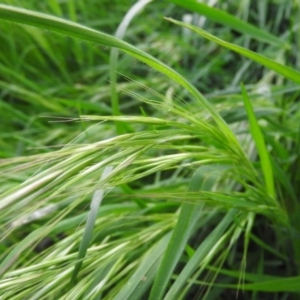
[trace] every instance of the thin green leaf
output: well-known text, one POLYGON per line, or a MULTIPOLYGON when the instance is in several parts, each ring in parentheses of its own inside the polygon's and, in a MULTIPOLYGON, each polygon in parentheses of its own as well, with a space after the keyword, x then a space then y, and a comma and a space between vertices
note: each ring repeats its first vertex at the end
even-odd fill
POLYGON ((178 21, 171 18, 164 18, 167 20, 175 24, 188 28, 197 33, 205 38, 218 44, 221 46, 231 50, 244 56, 270 69, 299 84, 300 84, 300 72, 296 71, 296 70, 276 62, 275 61, 264 56, 256 53, 247 49, 225 41, 216 37, 213 35, 195 26, 178 21))
POLYGON ((138 268, 130 278, 114 299, 116 300, 139 299, 134 297, 133 298, 133 294, 137 293, 138 290, 143 289, 151 283, 156 273, 159 266, 160 259, 164 252, 167 246, 171 236, 171 232, 163 237, 158 244, 154 246, 146 256, 141 263, 138 268), (149 276, 151 273, 151 277, 149 276))
POLYGON ((251 103, 246 90, 243 84, 241 85, 244 104, 247 112, 250 125, 250 130, 253 138, 255 142, 258 153, 260 157, 261 165, 262 170, 264 177, 267 193, 273 198, 275 198, 275 191, 273 173, 272 165, 270 159, 268 151, 265 144, 264 138, 255 116, 251 103))
POLYGON ((264 30, 261 29, 238 18, 226 12, 216 8, 208 6, 207 4, 190 0, 184 0, 186 1, 178 0, 168 0, 168 1, 202 15, 206 16, 207 18, 227 27, 229 27, 239 32, 250 36, 255 39, 274 45, 283 46, 284 42, 277 37, 264 30))
POLYGON ((220 128, 226 136, 235 139, 231 131, 210 102, 191 84, 179 74, 169 67, 145 52, 119 39, 76 23, 72 22, 52 16, 6 5, 0 5, 0 18, 6 20, 16 22, 22 24, 32 25, 37 27, 42 28, 77 38, 111 47, 115 47, 147 64, 151 67, 164 74, 185 88, 201 103, 208 109, 215 121, 219 124, 220 128))
POLYGON ((201 262, 208 254, 214 246, 220 239, 223 234, 233 220, 237 212, 235 209, 231 209, 226 215, 223 219, 218 225, 210 234, 200 245, 193 256, 185 266, 183 270, 182 270, 170 289, 164 299, 164 300, 168 300, 177 299, 179 294, 181 291, 183 286, 188 280, 193 273, 199 266, 201 262))
MULTIPOLYGON (((172 236, 165 253, 153 285, 150 296, 149 300, 158 300, 163 298, 164 293, 173 271, 180 258, 185 247, 194 225, 199 216, 199 210, 202 208, 197 205, 193 204, 184 203, 181 208, 177 223, 173 232, 172 236)), ((199 183, 203 175, 200 167, 194 174, 191 180, 189 191, 197 191, 200 187, 199 183)))
POLYGON ((0 266, 0 279, 6 271, 15 263, 18 258, 28 247, 32 245, 38 240, 43 237, 46 233, 50 231, 49 227, 41 227, 31 233, 20 242, 7 256, 2 262, 0 266))
MULTIPOLYGON (((112 109, 114 116, 119 116, 121 112, 119 105, 119 100, 117 90, 117 71, 119 52, 118 48, 112 48, 110 52, 110 89, 111 101, 112 109)), ((124 17, 117 30, 115 36, 120 39, 123 39, 126 31, 133 18, 148 4, 153 0, 143 0, 135 3, 130 9, 124 17)), ((130 124, 125 123, 115 122, 118 135, 127 132, 132 132, 132 130, 129 125, 130 124)))
MULTIPOLYGON (((90 210, 89 214, 87 218, 86 224, 81 242, 79 247, 78 256, 78 261, 75 266, 70 282, 71 286, 75 283, 77 275, 79 272, 84 258, 87 252, 88 247, 89 247, 93 232, 98 212, 100 206, 104 195, 104 190, 102 189, 100 190, 96 190, 94 193, 91 203, 90 210)), ((109 166, 104 169, 100 181, 103 181, 111 172, 113 168, 113 167, 109 166)))
MULTIPOLYGON (((158 300, 163 298, 167 286, 173 271, 181 256, 201 211, 201 206, 195 204, 183 203, 179 216, 170 241, 167 248, 153 285, 149 300, 158 300)), ((200 188, 205 189, 210 189, 215 182, 215 178, 207 175, 211 175, 212 167, 210 166, 205 166, 197 169, 191 180, 189 188, 189 192, 197 192, 200 188)))
POLYGON ((294 277, 284 278, 284 277, 273 280, 261 282, 247 284, 243 285, 243 289, 246 290, 258 291, 269 292, 299 292, 300 290, 300 286, 299 284, 300 280, 300 276, 296 276, 298 277, 294 277))
MULTIPOLYGON (((299 284, 300 280, 300 276, 295 276, 297 277, 288 277, 290 278, 281 277, 277 279, 267 281, 263 281, 254 283, 243 284, 243 290, 255 291, 264 292, 269 292, 273 293, 280 292, 299 292, 300 290, 300 286, 299 284)), ((228 289, 230 288, 235 290, 239 288, 239 285, 227 284, 216 284, 213 286, 218 287, 224 287, 228 289)), ((196 283, 203 285, 210 285, 210 283, 197 281, 196 283)), ((260 275, 258 275, 259 279, 260 275)))

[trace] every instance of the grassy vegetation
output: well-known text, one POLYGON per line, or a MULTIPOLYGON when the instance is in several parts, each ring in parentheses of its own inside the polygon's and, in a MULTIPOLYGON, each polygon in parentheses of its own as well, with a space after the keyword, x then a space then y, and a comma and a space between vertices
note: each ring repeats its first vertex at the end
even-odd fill
POLYGON ((190 0, 142 1, 27 1, 7 0, 0 3, 0 158, 0 299, 151 299, 298 299, 300 290, 300 103, 300 54, 300 4, 296 1, 206 1, 200 3, 190 0))

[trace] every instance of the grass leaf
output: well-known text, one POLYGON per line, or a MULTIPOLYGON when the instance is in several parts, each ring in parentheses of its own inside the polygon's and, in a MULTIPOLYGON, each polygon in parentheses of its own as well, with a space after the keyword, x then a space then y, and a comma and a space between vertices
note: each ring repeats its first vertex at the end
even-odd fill
POLYGON ((148 282, 148 286, 152 282, 159 266, 160 260, 167 246, 171 236, 171 232, 163 237, 146 255, 139 267, 130 278, 114 299, 117 300, 138 299, 132 295, 142 288, 145 288, 146 282, 148 282), (152 276, 150 277, 150 273, 152 276))
MULTIPOLYGON (((121 112, 120 107, 119 99, 117 91, 117 72, 119 53, 119 49, 113 47, 110 52, 110 90, 112 111, 114 116, 119 116, 121 112)), ((116 31, 115 36, 120 39, 124 38, 126 31, 132 20, 143 8, 153 0, 143 0, 135 3, 130 9, 124 17, 117 30, 116 31)), ((125 123, 115 122, 118 135, 127 132, 132 132, 132 128, 130 128, 129 124, 125 123)))
MULTIPOLYGON (((71 279, 70 286, 74 285, 77 275, 79 272, 88 248, 89 248, 93 233, 94 227, 98 213, 99 208, 101 204, 104 194, 104 190, 96 190, 94 193, 93 197, 91 202, 90 211, 87 218, 86 225, 81 242, 79 247, 78 256, 78 261, 75 266, 71 279)), ((113 168, 109 166, 104 169, 100 181, 104 180, 111 172, 113 168)))
MULTIPOLYGON (((153 285, 151 291, 149 300, 162 299, 168 283, 174 269, 180 258, 192 231, 193 228, 199 216, 199 211, 202 208, 197 205, 193 204, 184 203, 181 208, 177 223, 172 235, 171 239, 165 252, 159 269, 153 285)), ((192 177, 190 186, 188 191, 195 191, 200 188, 199 183, 202 173, 199 168, 192 177)))
POLYGON ((284 42, 274 35, 273 35, 266 31, 261 29, 238 18, 226 12, 216 8, 208 6, 207 4, 196 1, 190 0, 180 1, 182 0, 167 0, 170 2, 180 6, 204 16, 211 20, 212 20, 220 24, 233 29, 243 34, 248 35, 257 40, 267 43, 279 46, 284 46, 284 42))
POLYGON ((275 194, 274 179, 273 174, 273 170, 268 151, 266 147, 265 141, 262 133, 257 121, 250 101, 246 89, 242 83, 241 89, 242 87, 242 92, 244 103, 247 113, 250 125, 250 129, 251 133, 256 145, 256 147, 260 157, 261 166, 264 177, 267 193, 274 199, 276 195, 275 194))
POLYGON ((300 72, 287 66, 281 64, 260 54, 254 52, 240 46, 230 43, 218 38, 202 29, 198 27, 169 18, 164 18, 167 20, 175 24, 188 28, 193 31, 197 33, 205 38, 218 44, 221 46, 240 54, 280 74, 286 78, 291 80, 299 84, 300 84, 300 72))
POLYGON ((187 80, 174 70, 155 58, 141 50, 119 39, 76 23, 48 15, 23 9, 5 5, 0 5, 0 19, 16 22, 22 24, 32 25, 37 27, 42 28, 73 37, 111 47, 115 47, 120 49, 130 55, 147 64, 151 67, 164 74, 185 88, 199 101, 208 109, 212 116, 219 125, 221 130, 229 137, 233 138, 232 132, 229 129, 226 124, 210 102, 191 84, 187 80))
POLYGON ((233 220, 237 212, 235 209, 231 209, 226 215, 220 223, 214 229, 202 242, 192 257, 185 266, 184 268, 174 282, 172 286, 163 300, 168 300, 177 299, 179 294, 181 291, 184 285, 188 280, 193 273, 199 266, 199 265, 205 258, 217 242, 219 241, 223 234, 227 229, 230 224, 233 220))
MULTIPOLYGON (((167 248, 153 285, 150 296, 150 300, 162 299, 169 281, 172 273, 181 256, 184 249, 201 212, 201 206, 194 204, 184 203, 181 208, 179 216, 170 241, 167 248)), ((215 184, 215 176, 210 176, 213 168, 213 166, 205 166, 197 169, 191 179, 189 188, 189 192, 195 192, 200 190, 198 189, 211 189, 212 185, 215 184)))

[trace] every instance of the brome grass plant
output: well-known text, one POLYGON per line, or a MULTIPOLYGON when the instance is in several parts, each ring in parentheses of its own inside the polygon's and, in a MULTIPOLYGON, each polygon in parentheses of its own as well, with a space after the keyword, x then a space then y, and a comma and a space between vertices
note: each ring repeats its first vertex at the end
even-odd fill
POLYGON ((300 210, 299 206, 300 184, 300 107, 299 4, 295 1, 183 1, 68 1, 9 1, 0 4, 0 106, 1 110, 0 155, 0 235, 0 299, 133 299, 298 299, 300 288, 300 210))

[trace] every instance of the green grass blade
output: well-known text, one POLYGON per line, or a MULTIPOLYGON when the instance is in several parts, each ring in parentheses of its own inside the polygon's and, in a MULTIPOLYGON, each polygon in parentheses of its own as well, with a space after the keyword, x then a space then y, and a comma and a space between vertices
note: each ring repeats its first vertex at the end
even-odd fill
MULTIPOLYGON (((121 113, 118 94, 117 89, 117 70, 119 54, 119 49, 113 47, 110 52, 110 63, 109 61, 110 67, 110 90, 112 111, 115 116, 119 116, 121 113)), ((126 31, 132 20, 144 7, 153 0, 143 0, 135 3, 127 13, 118 27, 117 32, 116 30, 115 36, 120 39, 123 39, 126 31)), ((130 128, 129 124, 125 123, 121 123, 116 121, 115 123, 116 125, 117 133, 120 134, 128 132, 132 132, 132 128, 130 128)))
POLYGON ((231 209, 219 224, 201 244, 196 251, 192 257, 181 272, 175 281, 165 297, 164 300, 168 300, 177 299, 179 294, 182 290, 182 288, 196 269, 198 268, 201 262, 208 254, 221 237, 233 220, 237 212, 235 209, 231 209))
POLYGON ((134 273, 129 280, 115 297, 114 299, 117 300, 138 299, 133 297, 133 294, 137 292, 137 290, 141 289, 146 284, 144 278, 146 278, 146 280, 151 282, 151 278, 149 278, 149 273, 154 275, 157 271, 159 260, 166 248, 171 236, 171 233, 168 233, 162 238, 158 244, 154 246, 152 250, 146 256, 138 268, 134 273), (154 267, 155 272, 151 271, 154 267))
POLYGON ((216 8, 208 6, 207 4, 198 2, 191 0, 184 0, 186 1, 178 0, 168 0, 168 1, 192 11, 203 15, 209 19, 227 27, 229 27, 243 34, 248 35, 257 40, 274 45, 283 46, 284 42, 277 37, 264 30, 261 29, 238 18, 226 12, 216 8))
POLYGON ((7 270, 16 262, 19 257, 27 248, 31 246, 37 241, 47 234, 50 230, 49 227, 42 227, 37 229, 24 238, 5 258, 1 263, 0 266, 0 278, 4 275, 7 270))
POLYGON ((155 58, 141 50, 119 39, 76 23, 72 22, 52 16, 6 5, 0 5, 0 19, 2 19, 23 24, 31 25, 42 28, 73 37, 111 47, 115 47, 134 57, 167 76, 188 90, 211 114, 215 121, 219 124, 220 128, 229 137, 233 137, 232 133, 224 121, 220 116, 211 103, 191 84, 184 78, 174 70, 155 58))
POLYGON ((274 183, 273 170, 268 151, 266 147, 265 141, 262 133, 255 116, 251 103, 246 90, 243 84, 241 86, 244 103, 247 113, 250 125, 250 131, 255 142, 258 153, 260 158, 262 171, 264 176, 265 183, 267 192, 272 198, 275 198, 275 188, 274 183))
MULTIPOLYGON (((183 203, 179 216, 170 241, 167 248, 153 285, 149 300, 158 300, 163 298, 166 288, 172 274, 172 273, 182 254, 195 224, 199 216, 201 208, 198 204, 183 203)), ((211 176, 206 177, 212 171, 211 166, 205 166, 197 169, 191 180, 189 188, 189 192, 194 192, 199 191, 200 188, 205 189, 210 189, 215 182, 211 176)))
MULTIPOLYGON (((186 203, 184 203, 181 208, 177 223, 173 232, 172 236, 165 253, 153 285, 150 296, 149 300, 159 300, 163 298, 166 288, 176 264, 177 264, 189 238, 193 227, 195 223, 199 216, 199 210, 202 208, 197 205, 186 203)), ((200 167, 194 174, 191 180, 189 191, 198 191, 200 187, 200 183, 202 176, 202 170, 200 167)))
MULTIPOLYGON (((285 278, 287 277, 282 277, 271 280, 264 280, 265 276, 257 275, 257 282, 253 283, 248 283, 243 285, 243 290, 247 291, 270 292, 270 293, 283 292, 295 293, 300 291, 300 286, 299 284, 300 280, 300 276, 291 277, 285 278)), ((238 289, 240 285, 224 284, 217 284, 214 286, 224 287, 228 289, 230 288, 233 289, 238 289)), ((202 282, 204 283, 201 284, 209 285, 209 283, 202 282)))
MULTIPOLYGON (((91 241, 94 228, 97 217, 98 211, 102 201, 104 194, 104 190, 96 190, 94 193, 91 204, 89 214, 87 218, 86 224, 81 242, 79 248, 78 257, 78 261, 75 266, 70 282, 71 286, 75 283, 77 275, 79 272, 82 265, 83 260, 86 254, 91 241)), ((104 169, 100 181, 104 180, 111 172, 113 168, 109 166, 104 169)))
POLYGON ((188 28, 193 31, 197 33, 205 38, 218 44, 221 46, 240 54, 272 70, 288 79, 300 84, 300 72, 276 62, 275 61, 264 56, 256 53, 247 49, 225 41, 216 37, 213 35, 195 26, 178 21, 171 18, 166 18, 166 20, 178 25, 188 28))

